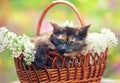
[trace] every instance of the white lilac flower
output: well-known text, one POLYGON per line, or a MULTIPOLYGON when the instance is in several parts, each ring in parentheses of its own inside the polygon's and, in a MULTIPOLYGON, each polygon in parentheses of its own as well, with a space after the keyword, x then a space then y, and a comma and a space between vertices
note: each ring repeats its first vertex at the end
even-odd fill
POLYGON ((7 44, 7 41, 5 35, 6 35, 8 31, 9 30, 4 27, 0 27, 0 52, 4 51, 5 48, 7 44))
POLYGON ((25 56, 26 56, 24 60, 26 61, 29 66, 30 62, 33 62, 34 60, 35 48, 34 44, 29 41, 28 41, 24 43, 24 48, 25 48, 24 52, 25 56))
POLYGON ((30 63, 34 61, 35 48, 34 44, 30 42, 30 38, 24 34, 23 35, 18 37, 18 41, 19 39, 18 44, 19 46, 17 47, 21 47, 17 50, 24 50, 25 59, 24 57, 24 59, 28 65, 32 64, 30 63))
POLYGON ((8 33, 8 29, 5 28, 7 27, 0 27, 0 35, 4 35, 7 31, 8 33))
POLYGON ((4 48, 1 44, 0 46, 0 52, 3 52, 4 50, 4 48))
POLYGON ((113 32, 110 31, 112 30, 107 29, 103 29, 102 28, 101 33, 89 33, 86 39, 88 45, 85 50, 88 51, 88 50, 92 52, 96 52, 100 54, 102 52, 104 52, 107 47, 109 47, 107 48, 113 47, 117 45, 118 45, 118 39, 113 32))
POLYGON ((73 21, 66 20, 63 25, 64 26, 73 27, 73 21))
POLYGON ((13 57, 17 57, 22 53, 20 52, 24 51, 24 56, 25 56, 24 60, 26 61, 27 65, 28 65, 32 64, 30 63, 34 61, 35 48, 34 44, 30 42, 30 38, 24 34, 20 36, 18 36, 14 33, 9 31, 9 30, 4 27, 1 27, 0 30, 0 36, 1 34, 0 39, 0 52, 3 52, 5 48, 7 48, 12 51, 12 55, 13 57))
POLYGON ((107 28, 103 29, 102 28, 101 33, 104 34, 105 38, 105 39, 108 43, 107 42, 108 47, 112 47, 118 45, 118 38, 116 38, 115 34, 109 29, 105 29, 107 28))

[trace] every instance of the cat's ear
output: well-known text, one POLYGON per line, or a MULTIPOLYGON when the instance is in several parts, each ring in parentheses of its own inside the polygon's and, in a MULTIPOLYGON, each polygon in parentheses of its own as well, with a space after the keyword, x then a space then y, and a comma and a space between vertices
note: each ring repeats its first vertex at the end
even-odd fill
POLYGON ((82 27, 81 28, 81 29, 79 33, 79 36, 85 38, 87 35, 88 30, 91 25, 87 25, 82 27))
POLYGON ((52 25, 54 32, 63 30, 63 27, 62 27, 55 23, 51 22, 49 23, 52 25))
POLYGON ((86 33, 91 25, 90 23, 89 25, 88 25, 81 27, 83 32, 85 32, 86 33))

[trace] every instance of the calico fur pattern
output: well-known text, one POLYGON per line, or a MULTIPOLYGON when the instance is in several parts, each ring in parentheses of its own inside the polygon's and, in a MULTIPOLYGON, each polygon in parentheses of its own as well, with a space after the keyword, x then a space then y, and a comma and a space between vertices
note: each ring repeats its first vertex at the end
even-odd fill
MULTIPOLYGON (((35 38, 34 42, 36 46, 36 50, 35 59, 33 63, 35 65, 36 69, 40 69, 41 68, 45 65, 48 67, 46 68, 51 68, 52 62, 51 63, 48 59, 47 61, 47 52, 52 50, 56 50, 63 56, 61 57, 72 55, 70 56, 75 57, 76 53, 80 53, 86 46, 87 45, 86 43, 86 39, 85 41, 87 34, 88 28, 91 26, 89 25, 82 27, 77 28, 69 27, 65 26, 67 27, 62 27, 54 23, 51 23, 51 24, 53 27, 53 32, 50 32, 51 34, 48 33, 44 34, 43 35, 36 38, 35 38)), ((61 62, 59 60, 58 62, 59 66, 61 62)))

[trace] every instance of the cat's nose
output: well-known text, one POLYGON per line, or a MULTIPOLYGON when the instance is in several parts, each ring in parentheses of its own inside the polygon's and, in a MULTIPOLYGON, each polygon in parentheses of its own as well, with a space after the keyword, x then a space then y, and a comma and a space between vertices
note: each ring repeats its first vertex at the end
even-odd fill
POLYGON ((62 46, 62 50, 65 50, 66 49, 66 45, 65 44, 62 46))
POLYGON ((59 52, 63 54, 64 54, 65 50, 66 52, 66 48, 65 44, 60 48, 59 52))

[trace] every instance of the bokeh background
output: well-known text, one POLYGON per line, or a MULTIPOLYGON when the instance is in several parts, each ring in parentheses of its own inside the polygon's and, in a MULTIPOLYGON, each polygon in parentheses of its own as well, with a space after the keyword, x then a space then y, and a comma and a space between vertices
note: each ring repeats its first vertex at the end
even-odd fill
MULTIPOLYGON (((4 26, 8 28, 10 30, 20 35, 24 33, 31 37, 34 37, 36 32, 36 28, 41 14, 45 7, 54 0, 0 0, 0 26, 4 26)), ((120 38, 120 0, 66 0, 72 3, 77 7, 84 19, 87 24, 91 24, 91 28, 90 28, 89 32, 93 32, 94 31, 98 32, 103 28, 109 28, 115 33, 118 38, 120 38)), ((45 32, 52 29, 49 22, 55 22, 59 24, 61 24, 66 20, 72 20, 76 26, 80 26, 80 24, 78 21, 78 19, 72 10, 68 7, 64 5, 57 5, 49 11, 45 18, 43 22, 43 25, 41 29, 41 33, 45 32)), ((13 57, 10 56, 10 52, 8 51, 4 51, 6 52, 0 53, 0 83, 8 83, 15 80, 18 80, 16 73, 13 57)), ((120 79, 120 45, 118 45, 118 46, 109 50, 109 54, 108 59, 106 70, 104 74, 104 77, 107 78, 120 79)))

